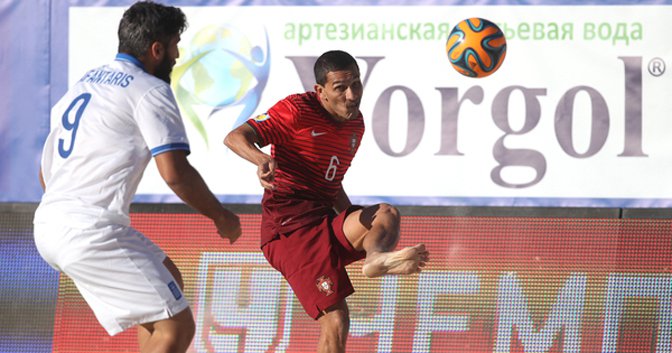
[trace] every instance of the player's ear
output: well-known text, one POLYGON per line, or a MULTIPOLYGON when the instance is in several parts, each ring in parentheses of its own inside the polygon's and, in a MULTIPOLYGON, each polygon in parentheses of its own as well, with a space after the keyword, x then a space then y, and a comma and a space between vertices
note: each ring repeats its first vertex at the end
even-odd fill
POLYGON ((149 53, 152 59, 160 61, 165 53, 165 49, 163 45, 160 41, 155 41, 150 45, 149 52, 149 53))
POLYGON ((323 94, 324 90, 324 87, 321 85, 316 83, 314 86, 314 89, 315 91, 321 98, 322 99, 326 101, 327 99, 326 95, 323 94))

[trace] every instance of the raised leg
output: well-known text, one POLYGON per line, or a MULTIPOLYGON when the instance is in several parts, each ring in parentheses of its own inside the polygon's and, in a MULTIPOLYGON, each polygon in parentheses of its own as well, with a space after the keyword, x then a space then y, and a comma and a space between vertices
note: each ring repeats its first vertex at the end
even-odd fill
POLYGON ((377 277, 387 274, 411 274, 419 272, 429 259, 429 254, 424 245, 420 244, 395 251, 393 251, 399 240, 400 218, 399 211, 395 208, 388 204, 382 203, 353 212, 346 218, 343 228, 346 236, 355 249, 366 251, 367 255, 362 270, 367 277, 377 277))

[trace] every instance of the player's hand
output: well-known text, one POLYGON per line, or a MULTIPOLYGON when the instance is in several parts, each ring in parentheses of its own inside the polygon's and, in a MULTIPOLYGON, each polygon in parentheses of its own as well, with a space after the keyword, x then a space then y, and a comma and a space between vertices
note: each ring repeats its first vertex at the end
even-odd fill
POLYGON ((276 166, 276 162, 274 158, 270 158, 265 161, 258 166, 257 174, 261 184, 265 189, 274 190, 275 188, 274 181, 274 177, 276 166))
POLYGON ((222 215, 215 220, 215 225, 220 236, 224 239, 229 239, 230 244, 232 244, 241 236, 242 232, 239 217, 230 211, 226 210, 222 215))

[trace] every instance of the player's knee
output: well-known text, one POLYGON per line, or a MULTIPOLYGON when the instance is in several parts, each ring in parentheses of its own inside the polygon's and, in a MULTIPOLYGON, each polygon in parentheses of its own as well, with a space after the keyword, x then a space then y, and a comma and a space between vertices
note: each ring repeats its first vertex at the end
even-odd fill
POLYGON ((336 309, 330 311, 320 318, 320 323, 324 331, 334 334, 342 335, 347 333, 349 329, 350 321, 349 314, 347 310, 336 309))
POLYGON ((195 322, 193 316, 190 309, 183 311, 189 313, 180 318, 179 326, 180 338, 183 342, 185 340, 190 343, 193 338, 195 334, 195 322))
POLYGON ((195 334, 195 324, 193 316, 190 309, 186 309, 170 319, 169 322, 163 325, 156 325, 157 330, 161 330, 158 333, 166 346, 172 347, 178 352, 187 350, 195 334))
POLYGON ((195 334, 195 329, 196 329, 194 320, 190 320, 192 321, 187 321, 183 326, 182 330, 180 330, 181 334, 181 341, 185 342, 188 346, 191 342, 195 334))
POLYGON ((386 218, 391 222, 396 225, 398 225, 400 220, 400 214, 399 210, 395 207, 389 204, 385 203, 381 203, 378 208, 377 215, 382 216, 386 218))
POLYGON ((324 315, 319 318, 320 324, 323 329, 327 329, 333 332, 344 332, 347 334, 348 330, 350 327, 350 313, 347 305, 344 301, 331 307, 325 311, 324 315))

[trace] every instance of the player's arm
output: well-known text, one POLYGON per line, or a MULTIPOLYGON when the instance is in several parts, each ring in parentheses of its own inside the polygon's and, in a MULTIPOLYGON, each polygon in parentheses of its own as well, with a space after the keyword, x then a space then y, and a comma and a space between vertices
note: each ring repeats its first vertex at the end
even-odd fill
POLYGON ((42 168, 40 166, 39 171, 39 181, 41 186, 44 192, 46 189, 46 185, 44 180, 42 168))
POLYGON ((246 123, 244 123, 229 133, 224 140, 224 144, 235 153, 246 160, 256 165, 258 169, 257 174, 261 184, 264 188, 272 190, 275 188, 273 182, 276 165, 275 160, 269 155, 263 152, 257 147, 261 142, 253 128, 246 123))
POLYGON ((336 213, 340 213, 345 210, 352 205, 352 204, 344 189, 342 185, 341 185, 340 189, 334 201, 334 209, 338 212, 336 213))
POLYGON ((241 234, 239 217, 223 207, 209 189, 199 173, 188 161, 184 150, 172 150, 156 155, 155 160, 160 174, 163 179, 176 195, 188 205, 207 217, 213 220, 220 235, 229 239, 231 243, 235 242, 241 234))

